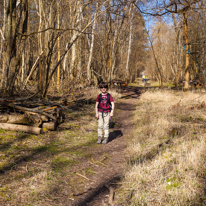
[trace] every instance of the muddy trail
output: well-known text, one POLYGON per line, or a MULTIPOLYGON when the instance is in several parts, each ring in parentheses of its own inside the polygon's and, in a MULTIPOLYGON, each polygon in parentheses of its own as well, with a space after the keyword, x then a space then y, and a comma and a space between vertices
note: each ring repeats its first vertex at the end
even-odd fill
POLYGON ((115 104, 115 112, 110 125, 110 132, 109 141, 106 145, 100 144, 96 144, 97 138, 97 123, 94 119, 94 104, 88 105, 85 109, 84 107, 77 112, 72 114, 68 114, 65 122, 59 127, 57 131, 37 136, 19 132, 14 134, 0 130, 1 146, 0 150, 1 154, 1 161, 5 164, 1 164, 0 185, 0 205, 55 205, 82 206, 87 205, 96 206, 108 204, 111 198, 111 191, 115 190, 116 184, 122 177, 126 161, 124 151, 131 136, 133 126, 131 122, 141 92, 139 88, 129 87, 121 91, 123 97, 115 104))

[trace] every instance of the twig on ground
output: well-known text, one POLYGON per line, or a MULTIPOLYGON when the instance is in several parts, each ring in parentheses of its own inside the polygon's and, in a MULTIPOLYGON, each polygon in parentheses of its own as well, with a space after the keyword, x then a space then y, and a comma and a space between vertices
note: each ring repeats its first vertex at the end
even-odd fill
POLYGON ((41 111, 46 111, 51 110, 57 108, 57 106, 55 106, 50 108, 44 109, 41 111))
POLYGON ((100 166, 93 163, 90 161, 89 163, 97 167, 98 167, 100 166))
POLYGON ((76 174, 90 181, 94 182, 94 181, 88 178, 87 177, 76 172, 75 174, 76 174))
POLYGON ((96 161, 99 163, 106 167, 108 166, 103 163, 99 161, 96 161))
POLYGON ((100 166, 95 164, 94 163, 98 163, 106 167, 108 166, 106 165, 105 164, 100 161, 102 161, 106 158, 104 157, 99 161, 94 161, 93 157, 92 160, 94 162, 93 164, 91 161, 90 163, 95 165, 96 166, 100 166))
POLYGON ((110 191, 109 195, 108 200, 109 205, 114 206, 114 202, 112 201, 114 201, 114 197, 115 193, 114 188, 109 186, 108 184, 104 184, 105 187, 110 191))
POLYGON ((78 193, 74 194, 76 193, 71 194, 74 196, 79 196, 84 194, 85 193, 86 193, 92 189, 91 187, 86 190, 82 192, 78 193))
POLYGON ((100 161, 101 162, 107 158, 104 156, 103 157, 100 161))
POLYGON ((25 169, 28 174, 28 164, 27 162, 25 169))

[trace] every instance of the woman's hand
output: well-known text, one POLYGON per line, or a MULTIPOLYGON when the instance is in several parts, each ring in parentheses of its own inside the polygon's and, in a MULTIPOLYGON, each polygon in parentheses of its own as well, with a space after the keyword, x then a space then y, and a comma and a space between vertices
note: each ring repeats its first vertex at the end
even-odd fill
POLYGON ((96 118, 99 119, 99 114, 96 114, 96 118))

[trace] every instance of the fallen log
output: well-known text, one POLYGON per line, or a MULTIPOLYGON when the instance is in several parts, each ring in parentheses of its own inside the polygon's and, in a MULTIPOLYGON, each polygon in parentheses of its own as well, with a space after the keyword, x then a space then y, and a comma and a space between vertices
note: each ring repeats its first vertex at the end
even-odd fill
POLYGON ((42 122, 41 116, 36 114, 35 115, 31 115, 26 113, 25 114, 15 115, 0 115, 0 122, 3 123, 17 124, 33 126, 40 126, 42 122))
POLYGON ((14 124, 29 125, 30 125, 30 122, 28 116, 23 114, 24 115, 10 115, 6 116, 8 117, 8 119, 6 123, 14 124))
POLYGON ((29 118, 30 121, 32 126, 38 126, 39 127, 42 123, 42 121, 41 116, 36 114, 37 115, 30 115, 29 118))
POLYGON ((0 122, 5 123, 8 121, 8 115, 0 115, 0 122))
POLYGON ((0 128, 5 130, 14 131, 23 131, 27 133, 37 134, 41 134, 42 133, 42 129, 38 127, 28 126, 22 125, 12 124, 4 123, 0 123, 0 128))
MULTIPOLYGON (((49 120, 50 119, 46 116, 42 115, 40 115, 41 120, 44 122, 48 122, 49 120)), ((28 114, 36 115, 36 113, 32 112, 25 112, 28 114)))
POLYGON ((43 132, 44 130, 55 131, 57 128, 57 123, 55 122, 47 122, 42 124, 43 132))
POLYGON ((49 118, 43 115, 41 115, 41 120, 44 122, 48 122, 49 120, 49 118))

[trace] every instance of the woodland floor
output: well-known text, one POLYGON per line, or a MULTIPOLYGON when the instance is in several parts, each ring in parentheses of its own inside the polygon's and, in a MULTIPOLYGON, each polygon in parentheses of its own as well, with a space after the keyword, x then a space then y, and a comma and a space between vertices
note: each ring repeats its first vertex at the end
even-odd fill
POLYGON ((96 168, 96 174, 91 178, 94 182, 91 184, 91 188, 95 188, 92 191, 78 199, 73 205, 89 205, 93 206, 108 205, 108 200, 110 193, 109 188, 114 188, 118 187, 118 182, 121 178, 125 167, 125 158, 124 149, 126 148, 133 126, 131 123, 132 116, 135 109, 140 92, 138 89, 127 89, 122 93, 123 95, 122 99, 116 104, 116 108, 118 112, 115 112, 115 116, 114 120, 111 125, 110 134, 109 143, 106 145, 101 145, 93 151, 93 155, 99 159, 104 153, 108 154, 108 160, 106 164, 100 165, 101 167, 96 168))
POLYGON ((124 151, 131 136, 131 132, 134 126, 131 124, 134 111, 138 102, 138 98, 140 94, 140 89, 133 87, 128 87, 122 94, 122 98, 116 103, 115 116, 112 118, 109 141, 107 145, 97 145, 97 123, 94 116, 94 104, 80 106, 75 112, 66 114, 66 120, 55 132, 51 132, 41 135, 31 135, 19 132, 14 132, 0 131, 0 158, 1 162, 0 167, 0 205, 65 205, 80 206, 89 205, 93 206, 108 205, 109 190, 108 187, 114 188, 118 186, 118 182, 121 178, 123 174, 125 163, 125 156, 124 151))

